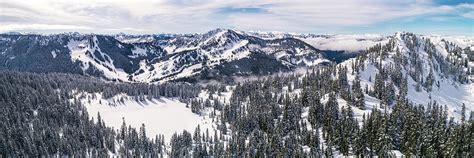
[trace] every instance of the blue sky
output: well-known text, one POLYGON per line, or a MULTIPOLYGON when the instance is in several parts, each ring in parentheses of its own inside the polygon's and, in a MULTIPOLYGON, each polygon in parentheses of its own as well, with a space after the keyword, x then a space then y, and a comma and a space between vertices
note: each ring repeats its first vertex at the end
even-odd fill
POLYGON ((48 33, 69 32, 119 33, 120 32, 136 34, 165 33, 187 33, 204 32, 216 28, 227 28, 245 31, 276 31, 302 33, 329 34, 356 34, 365 33, 392 34, 397 31, 406 31, 424 34, 457 35, 474 36, 474 3, 470 0, 346 0, 342 1, 334 0, 194 0, 83 0, 72 1, 42 0, 29 1, 8 0, 0 0, 0 32, 8 32, 12 31, 48 33))

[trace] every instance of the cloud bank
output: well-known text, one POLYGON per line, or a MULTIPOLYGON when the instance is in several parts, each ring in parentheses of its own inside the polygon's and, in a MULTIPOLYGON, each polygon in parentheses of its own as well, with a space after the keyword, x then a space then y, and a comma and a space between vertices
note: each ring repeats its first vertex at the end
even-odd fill
MULTIPOLYGON (((22 1, 16 0, 0 0, 0 32, 16 31, 55 32, 75 31, 84 32, 114 33, 121 32, 144 34, 142 33, 184 33, 201 32, 215 28, 232 28, 242 30, 280 31, 299 32, 306 33, 310 32, 323 33, 354 32, 362 30, 366 32, 374 27, 386 27, 382 23, 395 22, 399 29, 405 29, 401 26, 405 23, 416 23, 428 19, 434 21, 442 19, 455 20, 455 24, 461 22, 467 30, 458 30, 472 35, 472 27, 474 3, 460 2, 456 4, 442 4, 435 1, 423 0, 401 0, 397 1, 381 0, 346 0, 342 1, 332 0, 227 0, 131 0, 86 0, 70 1, 48 0, 22 1)), ((424 26, 433 28, 431 21, 415 26, 420 27, 424 26)), ((380 28, 378 33, 389 31, 380 28)))

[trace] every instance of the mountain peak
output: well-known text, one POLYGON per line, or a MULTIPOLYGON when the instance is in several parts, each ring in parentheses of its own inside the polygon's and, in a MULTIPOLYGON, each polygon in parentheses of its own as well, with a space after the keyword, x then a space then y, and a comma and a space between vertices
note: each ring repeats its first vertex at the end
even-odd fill
POLYGON ((211 30, 203 34, 204 36, 208 36, 223 35, 239 34, 240 34, 242 33, 237 33, 239 32, 231 29, 220 28, 216 28, 216 29, 211 30))

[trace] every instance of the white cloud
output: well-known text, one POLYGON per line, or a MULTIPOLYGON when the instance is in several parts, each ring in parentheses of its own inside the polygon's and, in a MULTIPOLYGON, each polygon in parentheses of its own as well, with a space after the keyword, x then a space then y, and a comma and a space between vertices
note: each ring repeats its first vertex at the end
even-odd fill
POLYGON ((84 26, 66 25, 47 24, 8 24, 4 25, 0 25, 0 30, 12 31, 19 30, 62 30, 88 30, 92 29, 92 28, 84 26))
POLYGON ((472 11, 468 12, 461 15, 468 18, 474 19, 474 11, 472 11))
MULTIPOLYGON (((122 0, 87 0, 69 1, 47 0, 24 1, 12 0, 0 0, 0 32, 20 30, 31 28, 38 30, 92 29, 97 32, 124 32, 129 31, 133 33, 189 32, 199 32, 218 27, 225 27, 246 30, 273 30, 306 32, 310 30, 325 28, 361 26, 367 26, 393 19, 423 15, 455 12, 459 8, 472 8, 473 4, 463 4, 456 6, 437 6, 428 0, 411 1, 407 0, 394 1, 376 0, 347 0, 343 1, 329 0, 263 0, 259 1, 251 0, 137 0, 130 1, 122 0), (251 13, 225 12, 225 8, 258 8, 261 12, 251 13)), ((462 11, 460 15, 472 18, 472 12, 462 11)))

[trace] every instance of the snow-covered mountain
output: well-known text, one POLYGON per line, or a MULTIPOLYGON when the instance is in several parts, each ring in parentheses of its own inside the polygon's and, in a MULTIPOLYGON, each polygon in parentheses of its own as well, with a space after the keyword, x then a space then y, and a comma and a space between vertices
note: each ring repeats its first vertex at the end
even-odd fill
POLYGON ((461 111, 462 105, 465 104, 468 111, 474 111, 474 86, 472 78, 473 60, 473 51, 472 47, 467 47, 463 48, 452 42, 446 40, 436 39, 432 40, 429 36, 423 36, 410 33, 396 32, 385 44, 373 46, 364 54, 356 58, 345 61, 338 66, 347 68, 349 84, 356 79, 357 75, 360 79, 361 86, 365 91, 365 104, 376 107, 388 100, 394 101, 396 98, 386 98, 386 95, 390 95, 391 91, 395 94, 405 93, 406 98, 411 102, 422 105, 427 105, 427 103, 441 105, 447 105, 449 115, 459 119, 461 111))
POLYGON ((232 30, 224 29, 216 29, 203 34, 167 35, 144 35, 140 36, 119 34, 114 36, 89 34, 84 35, 75 33, 52 35, 1 35, 0 44, 1 55, 0 60, 4 69, 38 72, 68 72, 99 76, 112 80, 135 82, 152 82, 182 79, 198 75, 205 77, 211 77, 217 75, 235 75, 266 74, 281 71, 287 71, 300 66, 313 66, 325 63, 331 63, 319 51, 310 45, 296 38, 268 39, 263 39, 232 30))
MULTIPOLYGON (((258 75, 284 71, 290 71, 298 67, 309 67, 337 63, 356 56, 368 48, 378 44, 385 44, 394 36, 386 36, 369 34, 365 35, 322 35, 273 32, 268 33, 258 32, 245 32, 226 29, 217 29, 201 34, 168 34, 146 35, 129 35, 125 34, 107 35, 68 33, 52 35, 20 34, 0 34, 0 69, 8 69, 33 72, 63 72, 89 75, 102 77, 111 80, 130 82, 162 82, 172 80, 191 80, 203 78, 225 78, 225 76, 244 75, 258 75)), ((451 42, 463 49, 468 47, 472 49, 472 39, 450 37, 451 42)), ((425 36, 434 38, 433 42, 439 45, 448 40, 438 36, 425 36)))

